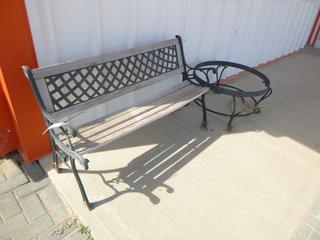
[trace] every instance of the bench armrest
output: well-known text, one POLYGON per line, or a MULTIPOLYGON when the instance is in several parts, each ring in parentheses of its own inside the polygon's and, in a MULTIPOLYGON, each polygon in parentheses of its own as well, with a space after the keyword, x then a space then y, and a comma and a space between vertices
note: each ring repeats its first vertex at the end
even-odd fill
MULTIPOLYGON (((48 131, 52 140, 56 146, 57 146, 66 154, 70 157, 71 157, 79 161, 79 163, 83 166, 85 170, 88 170, 88 165, 89 161, 82 156, 80 154, 73 150, 71 142, 69 139, 71 137, 76 137, 77 133, 69 124, 68 122, 58 122, 53 119, 48 113, 44 112, 43 113, 43 114, 49 126, 48 127, 44 133, 48 131), (63 134, 65 134, 68 139, 69 143, 70 147, 62 141, 61 141, 59 137, 55 132, 54 130, 57 129, 57 128, 61 130, 63 134)), ((57 151, 54 148, 53 151, 57 151)))
POLYGON ((88 166, 89 160, 85 158, 75 151, 73 151, 71 147, 64 144, 56 134, 52 131, 51 130, 50 135, 54 142, 64 153, 73 158, 79 161, 79 163, 83 166, 85 170, 88 170, 88 166))
POLYGON ((77 132, 76 131, 68 122, 68 121, 61 122, 57 121, 53 118, 52 118, 50 114, 44 111, 43 110, 43 114, 45 118, 49 125, 45 132, 51 129, 58 128, 63 128, 71 137, 75 137, 77 136, 77 132), (57 126, 54 126, 55 125, 57 126))

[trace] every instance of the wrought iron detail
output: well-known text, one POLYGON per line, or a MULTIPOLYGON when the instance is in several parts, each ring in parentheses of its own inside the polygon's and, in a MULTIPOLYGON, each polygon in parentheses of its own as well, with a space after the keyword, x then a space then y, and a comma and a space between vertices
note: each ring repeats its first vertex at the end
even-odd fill
POLYGON ((140 82, 146 81, 179 68, 178 55, 176 45, 153 50, 138 54, 95 65, 44 78, 53 106, 55 112, 69 107, 115 91, 140 82))
MULTIPOLYGON (((202 127, 207 128, 207 112, 218 114, 224 116, 229 117, 228 129, 232 129, 232 122, 234 118, 248 116, 254 113, 260 113, 259 103, 270 96, 272 92, 270 85, 270 80, 262 73, 252 68, 242 65, 234 63, 221 61, 213 61, 200 63, 193 68, 186 64, 181 36, 176 36, 179 44, 165 47, 156 49, 150 47, 146 52, 116 59, 117 60, 108 61, 85 67, 79 67, 71 71, 46 77, 44 79, 55 112, 80 103, 88 101, 92 99, 153 78, 162 75, 180 68, 184 70, 182 74, 184 81, 189 81, 193 84, 200 86, 209 88, 216 93, 230 95, 233 99, 233 108, 231 113, 225 113, 214 111, 207 107, 204 94, 194 101, 203 109, 203 118, 202 127), (254 91, 248 92, 232 86, 224 84, 222 80, 223 72, 229 67, 238 68, 256 75, 260 78, 265 86, 265 90, 254 91), (236 97, 240 98, 245 105, 245 98, 252 99, 253 103, 252 112, 246 113, 237 110, 236 97), (211 81, 213 76, 216 78, 214 82, 211 81), (179 67, 179 58, 182 62, 179 67)), ((23 66, 24 73, 29 80, 41 107, 42 113, 46 120, 49 130, 53 153, 55 169, 59 172, 59 161, 70 162, 70 166, 76 180, 84 202, 89 209, 92 209, 96 203, 92 204, 89 200, 79 174, 75 160, 82 164, 85 170, 88 170, 88 166, 89 160, 73 149, 71 138, 76 136, 76 130, 67 124, 59 125, 59 128, 49 128, 51 126, 57 124, 45 107, 38 88, 32 70, 26 66, 23 66)), ((106 183, 112 188, 112 182, 122 181, 116 178, 106 183)), ((123 192, 132 192, 138 190, 134 188, 129 188, 123 192)), ((69 116, 69 120, 74 117, 82 113, 77 113, 74 115, 69 116)), ((124 193, 115 189, 116 195, 124 193)), ((129 176, 126 172, 125 176, 129 176)))
POLYGON ((201 86, 209 87, 214 93, 228 95, 232 97, 232 112, 230 113, 219 112, 206 107, 204 98, 195 100, 196 104, 203 109, 204 119, 202 124, 206 125, 206 111, 227 117, 229 117, 229 120, 227 126, 228 131, 232 130, 232 124, 233 120, 237 117, 243 117, 251 115, 260 113, 261 110, 258 106, 262 101, 269 97, 272 93, 272 89, 270 86, 270 81, 267 76, 255 69, 247 66, 236 63, 223 61, 209 61, 207 62, 203 62, 198 64, 193 68, 187 65, 186 72, 187 79, 194 84, 201 86), (264 86, 264 90, 250 91, 246 91, 223 82, 223 74, 228 67, 236 68, 250 73, 255 75, 261 81, 264 86), (251 112, 243 112, 237 109, 237 105, 236 98, 240 98, 242 103, 243 104, 248 106, 247 98, 252 101, 251 112))

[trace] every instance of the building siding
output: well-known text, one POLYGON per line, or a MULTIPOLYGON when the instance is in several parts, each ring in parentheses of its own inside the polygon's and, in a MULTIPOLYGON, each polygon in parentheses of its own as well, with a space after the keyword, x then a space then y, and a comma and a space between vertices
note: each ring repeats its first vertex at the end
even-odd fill
POLYGON ((294 51, 305 46, 320 4, 320 0, 89 0, 27 0, 26 3, 39 64, 44 65, 110 52, 135 46, 171 38, 177 33, 183 36, 186 51, 187 59, 192 62, 211 59, 219 59, 239 62, 253 66, 265 62, 294 51))
MULTIPOLYGON (((62 62, 106 53, 146 44, 171 38, 178 34, 183 38, 187 61, 191 63, 207 60, 222 60, 233 61, 252 66, 264 63, 302 48, 306 44, 320 4, 320 0, 26 0, 27 9, 38 61, 40 66, 62 62)), ((98 116, 106 114, 138 101, 143 93, 133 93, 121 99, 121 104, 114 104, 98 107, 80 120, 79 124, 89 119, 88 115, 98 116)), ((158 92, 157 86, 145 92, 158 92)))

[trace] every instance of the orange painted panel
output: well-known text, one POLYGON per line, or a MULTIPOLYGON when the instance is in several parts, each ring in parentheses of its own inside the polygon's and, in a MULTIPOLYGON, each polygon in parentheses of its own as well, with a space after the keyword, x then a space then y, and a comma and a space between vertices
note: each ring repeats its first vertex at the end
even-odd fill
POLYGON ((12 0, 8 1, 0 1, 0 30, 1 34, 0 41, 0 66, 2 70, 2 77, 0 77, 0 83, 7 101, 11 115, 16 131, 19 143, 18 149, 26 162, 31 162, 50 152, 50 146, 48 136, 42 134, 45 128, 44 121, 30 86, 21 69, 21 65, 27 65, 32 68, 37 67, 37 63, 31 36, 24 0, 12 0))
MULTIPOLYGON (((14 150, 18 147, 18 141, 14 126, 14 122, 13 122, 5 96, 1 87, 0 85, 0 156, 2 156, 14 150)), ((0 67, 0 78, 2 78, 2 73, 0 67)))

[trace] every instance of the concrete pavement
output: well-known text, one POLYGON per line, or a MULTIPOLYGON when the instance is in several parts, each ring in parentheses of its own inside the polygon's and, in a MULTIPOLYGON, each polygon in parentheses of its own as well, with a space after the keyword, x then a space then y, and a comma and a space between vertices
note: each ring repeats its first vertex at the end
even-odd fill
POLYGON ((84 240, 88 237, 79 233, 78 230, 80 224, 71 210, 62 200, 51 183, 47 176, 38 164, 26 165, 22 165, 24 172, 19 166, 17 162, 22 159, 16 154, 10 154, 10 158, 0 159, 0 240, 71 240, 73 239, 84 240))
MULTIPOLYGON (((192 104, 89 155, 91 170, 80 172, 89 197, 96 207, 90 213, 83 205, 74 177, 66 165, 63 173, 58 175, 51 167, 51 156, 44 158, 41 162, 54 184, 70 205, 83 223, 89 226, 95 239, 169 240, 183 239, 252 240, 317 239, 320 225, 319 218, 314 209, 318 205, 320 189, 320 147, 319 143, 320 129, 320 83, 319 79, 320 59, 319 50, 304 49, 296 54, 260 69, 270 77, 274 93, 262 106, 262 113, 236 120, 231 134, 225 130, 227 119, 214 115, 209 115, 209 131, 200 130, 201 109, 192 104)), ((230 106, 230 99, 219 95, 210 94, 207 106, 228 110, 230 106)), ((256 81, 249 76, 237 80, 235 84, 247 88, 256 87, 256 81)))

